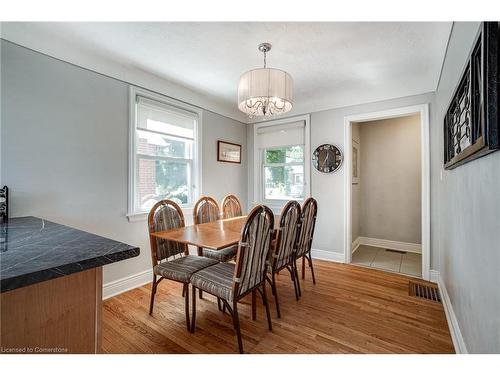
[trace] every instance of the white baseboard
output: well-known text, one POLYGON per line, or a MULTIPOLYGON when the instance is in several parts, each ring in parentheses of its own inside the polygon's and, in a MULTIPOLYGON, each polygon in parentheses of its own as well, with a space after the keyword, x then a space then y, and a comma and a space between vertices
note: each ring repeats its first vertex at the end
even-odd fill
POLYGON ((361 237, 358 236, 352 243, 351 252, 352 254, 358 249, 361 244, 360 241, 361 237))
POLYGON ((359 237, 355 240, 359 240, 357 245, 365 245, 384 248, 408 252, 418 253, 422 253, 422 248, 421 244, 410 243, 390 240, 373 238, 365 237, 359 237))
MULTIPOLYGON (((103 300, 104 300, 125 292, 152 282, 152 270, 148 270, 107 283, 103 285, 103 300)), ((316 249, 312 249, 312 258, 318 259, 343 263, 344 261, 344 257, 343 253, 339 253, 316 249)))
POLYGON ((439 271, 435 270, 430 270, 429 277, 430 275, 429 281, 436 283, 440 282, 439 281, 439 271))
POLYGON ((455 350, 456 354, 467 354, 468 351, 459 326, 458 321, 455 314, 447 291, 446 286, 439 272, 435 270, 431 270, 430 275, 431 281, 437 282, 441 297, 444 309, 450 332, 455 350))
POLYGON ((335 252, 318 249, 311 249, 311 254, 312 258, 317 259, 331 261, 340 263, 344 263, 344 254, 335 252))
POLYGON ((152 270, 147 270, 118 280, 107 283, 103 285, 103 301, 109 298, 127 291, 144 285, 152 282, 152 270))

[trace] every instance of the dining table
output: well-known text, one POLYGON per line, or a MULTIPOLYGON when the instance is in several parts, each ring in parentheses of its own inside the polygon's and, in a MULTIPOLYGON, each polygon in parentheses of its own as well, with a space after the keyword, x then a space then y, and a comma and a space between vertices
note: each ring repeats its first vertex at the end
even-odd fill
MULTIPOLYGON (((247 219, 247 215, 232 218, 216 220, 211 222, 181 227, 165 231, 153 232, 152 236, 185 244, 197 247, 198 251, 198 255, 201 255, 202 249, 205 248, 215 250, 220 250, 238 244, 240 240, 242 231, 247 219)), ((279 224, 279 216, 275 214, 274 219, 275 223, 274 228, 279 224)))

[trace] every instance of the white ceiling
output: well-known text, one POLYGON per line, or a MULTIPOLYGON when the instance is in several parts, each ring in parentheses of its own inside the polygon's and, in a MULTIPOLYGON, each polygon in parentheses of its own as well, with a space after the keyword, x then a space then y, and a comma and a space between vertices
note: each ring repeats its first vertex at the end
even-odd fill
POLYGON ((364 103, 429 92, 436 89, 452 23, 427 22, 377 23, 195 23, 113 23, 102 23, 3 23, 4 38, 25 45, 30 39, 39 41, 28 47, 50 51, 78 50, 79 54, 115 62, 128 68, 148 72, 215 100, 236 111, 237 87, 240 75, 245 71, 262 65, 262 55, 257 49, 258 44, 266 40, 274 45, 268 56, 268 66, 284 69, 294 77, 294 114, 364 103))

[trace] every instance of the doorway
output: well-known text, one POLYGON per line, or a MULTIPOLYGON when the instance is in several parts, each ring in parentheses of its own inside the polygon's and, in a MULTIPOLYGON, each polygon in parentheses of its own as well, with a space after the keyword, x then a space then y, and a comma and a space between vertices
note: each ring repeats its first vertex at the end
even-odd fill
POLYGON ((345 262, 401 273, 429 280, 430 266, 430 206, 429 123, 427 104, 345 117, 345 212, 345 262), (397 133, 386 133, 393 130, 397 133))

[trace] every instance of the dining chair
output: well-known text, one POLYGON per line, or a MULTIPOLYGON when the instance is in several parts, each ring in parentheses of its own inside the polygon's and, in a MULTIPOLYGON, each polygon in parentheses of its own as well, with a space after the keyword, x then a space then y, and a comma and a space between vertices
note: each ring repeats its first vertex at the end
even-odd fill
MULTIPOLYGON (((200 224, 215 221, 221 218, 219 207, 214 198, 206 196, 202 196, 196 203, 193 210, 194 224, 200 224)), ((198 255, 219 261, 220 262, 227 262, 233 259, 236 255, 237 249, 237 245, 219 250, 215 250, 204 248, 198 248, 198 255)))
POLYGON ((271 286, 272 292, 274 296, 278 318, 281 318, 276 281, 276 274, 286 268, 290 273, 294 288, 296 298, 298 301, 298 290, 296 278, 297 273, 294 255, 295 247, 299 231, 297 229, 299 226, 301 215, 301 208, 298 202, 294 201, 289 201, 284 207, 281 212, 280 219, 280 226, 276 232, 276 237, 274 241, 274 246, 271 247, 270 258, 270 269, 266 277, 271 286))
POLYGON ((224 197, 221 203, 221 218, 227 219, 235 217, 242 216, 242 211, 241 204, 238 198, 234 195, 231 194, 224 197))
MULTIPOLYGON (((317 208, 318 210, 317 201, 311 197, 306 199, 301 208, 301 218, 299 236, 298 236, 294 262, 295 264, 295 270, 297 271, 296 261, 302 258, 302 279, 305 279, 305 261, 306 259, 311 270, 313 284, 316 284, 314 271, 311 253, 311 249, 317 214, 317 208)), ((299 297, 301 294, 300 285, 297 272, 296 278, 299 297)))
POLYGON ((220 212, 219 207, 217 201, 213 198, 209 196, 201 196, 195 204, 193 212, 193 216, 194 224, 200 224, 214 221, 220 219, 220 212))
POLYGON ((183 284, 183 295, 185 299, 185 309, 187 329, 190 330, 189 307, 189 289, 188 287, 191 276, 198 271, 212 265, 217 264, 216 260, 189 254, 187 245, 153 236, 152 233, 182 227, 185 225, 184 217, 181 209, 178 204, 170 200, 163 200, 158 202, 152 207, 148 216, 148 224, 150 240, 153 270, 153 279, 149 315, 153 313, 154 300, 158 285, 163 279, 167 279, 178 282, 183 284))
MULTIPOLYGON (((269 264, 268 258, 270 249, 270 245, 274 224, 274 216, 271 210, 265 206, 257 206, 251 211, 243 228, 238 248, 236 263, 221 263, 209 267, 193 275, 191 279, 192 289, 192 315, 191 332, 195 331, 196 309, 196 287, 221 299, 232 317, 238 344, 239 352, 243 354, 243 348, 237 303, 245 296, 252 292, 252 301, 254 302, 257 292, 261 295, 266 311, 269 331, 272 331, 272 324, 266 292, 266 275, 269 264)), ((254 303, 253 302, 252 319, 255 319, 254 303)))

